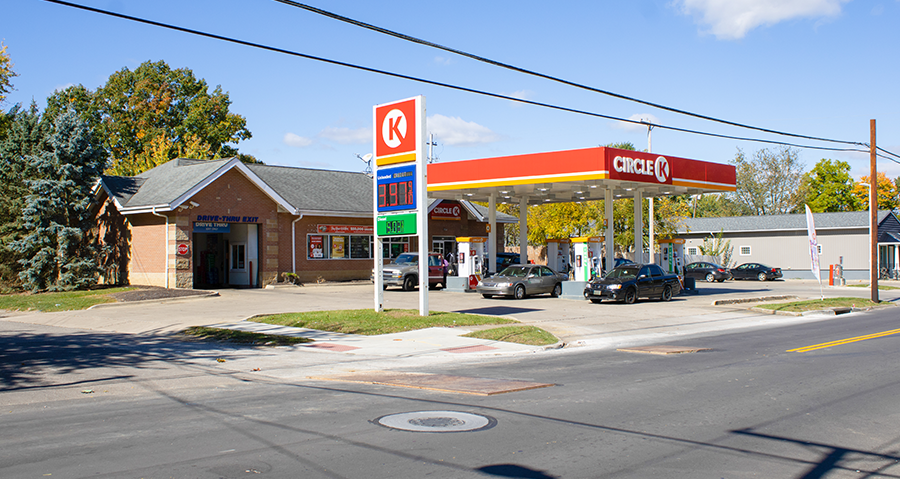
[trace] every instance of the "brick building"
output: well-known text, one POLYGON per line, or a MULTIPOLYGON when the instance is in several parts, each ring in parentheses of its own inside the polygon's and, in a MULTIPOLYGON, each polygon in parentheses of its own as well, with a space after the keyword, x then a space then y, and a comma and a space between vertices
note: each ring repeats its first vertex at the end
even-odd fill
MULTIPOLYGON (((234 286, 261 287, 280 279, 280 273, 295 272, 302 281, 367 279, 371 275, 374 245, 372 179, 363 173, 245 164, 236 158, 211 161, 176 159, 133 177, 102 176, 96 192, 100 206, 97 216, 101 241, 109 248, 103 264, 104 283, 150 285, 179 288, 204 288, 234 286)), ((456 236, 487 236, 487 208, 466 201, 432 200, 429 209, 429 234, 433 252, 455 253, 456 236)), ((415 237, 384 238, 384 258, 392 258, 400 252, 417 250, 415 237)), ((513 223, 517 219, 498 213, 498 251, 503 251, 503 223, 513 223)))

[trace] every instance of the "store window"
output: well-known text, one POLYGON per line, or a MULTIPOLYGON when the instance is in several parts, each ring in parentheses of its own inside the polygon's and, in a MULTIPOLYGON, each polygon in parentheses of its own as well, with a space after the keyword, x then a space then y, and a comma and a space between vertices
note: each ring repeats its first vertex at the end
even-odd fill
POLYGON ((246 244, 242 243, 235 243, 231 245, 231 270, 246 270, 246 244))
POLYGON ((327 235, 318 234, 307 236, 307 259, 373 259, 373 236, 367 235, 327 235))
POLYGON ((818 255, 822 255, 823 249, 821 244, 817 244, 817 253, 818 255))
POLYGON ((687 254, 690 255, 697 255, 699 254, 698 247, 688 247, 687 250, 687 254))
POLYGON ((740 246, 739 250, 739 254, 742 256, 747 256, 751 255, 751 247, 749 246, 740 246))
POLYGON ((409 251, 409 237, 386 237, 382 239, 383 247, 383 259, 392 259, 396 257, 400 254, 409 251))

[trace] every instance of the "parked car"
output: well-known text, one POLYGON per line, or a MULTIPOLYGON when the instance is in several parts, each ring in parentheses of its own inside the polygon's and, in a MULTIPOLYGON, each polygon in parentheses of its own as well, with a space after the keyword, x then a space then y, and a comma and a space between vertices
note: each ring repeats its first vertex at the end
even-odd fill
POLYGON ((698 280, 705 280, 710 283, 715 282, 721 282, 732 278, 731 273, 725 267, 709 262, 695 262, 684 266, 684 277, 694 278, 698 280))
POLYGON ((544 265, 521 264, 509 266, 497 274, 482 279, 475 288, 485 298, 490 298, 495 295, 512 296, 517 299, 521 299, 529 295, 548 293, 554 297, 558 297, 562 291, 561 283, 568 279, 567 275, 559 273, 544 265))
POLYGON ((760 263, 745 263, 729 270, 735 280, 740 279, 756 279, 760 281, 772 280, 782 277, 782 272, 780 268, 771 267, 760 263))
POLYGON ((502 252, 498 252, 496 260, 496 271, 502 271, 507 267, 519 263, 520 256, 518 253, 502 252))
MULTIPOLYGON (((385 290, 389 286, 398 286, 407 291, 415 289, 418 285, 418 271, 419 252, 408 252, 399 254, 391 263, 383 266, 383 286, 385 290)), ((443 266, 443 261, 440 253, 429 253, 428 258, 429 280, 429 287, 434 288, 439 284, 446 287, 446 275, 443 266)))
POLYGON ((631 265, 635 264, 632 260, 625 258, 624 258, 618 257, 620 258, 615 258, 614 264, 614 268, 624 265, 631 265))
POLYGON ((668 301, 681 291, 681 284, 677 275, 665 273, 660 266, 653 264, 627 264, 613 269, 601 278, 589 282, 584 291, 584 296, 593 303, 600 303, 604 299, 620 301, 630 304, 636 302, 639 297, 658 298, 663 301, 668 301))

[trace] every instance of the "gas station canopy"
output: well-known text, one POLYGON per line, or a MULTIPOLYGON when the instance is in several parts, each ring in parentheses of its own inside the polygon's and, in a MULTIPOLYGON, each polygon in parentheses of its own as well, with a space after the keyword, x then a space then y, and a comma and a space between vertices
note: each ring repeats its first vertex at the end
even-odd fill
POLYGON ((493 194, 497 204, 508 203, 520 204, 523 199, 530 205, 598 200, 604 199, 606 190, 611 190, 613 198, 632 198, 639 193, 642 198, 673 195, 711 193, 735 191, 736 177, 734 166, 670 156, 604 147, 591 148, 430 164, 427 171, 427 188, 429 197, 441 199, 458 199, 487 202, 493 194))

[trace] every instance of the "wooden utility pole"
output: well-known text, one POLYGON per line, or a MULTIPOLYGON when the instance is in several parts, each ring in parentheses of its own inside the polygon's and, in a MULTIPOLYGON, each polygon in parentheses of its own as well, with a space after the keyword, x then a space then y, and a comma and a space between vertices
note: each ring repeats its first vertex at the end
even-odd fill
POLYGON ((878 282, 879 275, 877 233, 878 228, 877 209, 877 187, 876 162, 876 119, 870 119, 870 172, 869 203, 870 225, 870 280, 871 300, 876 303, 879 303, 878 282))

